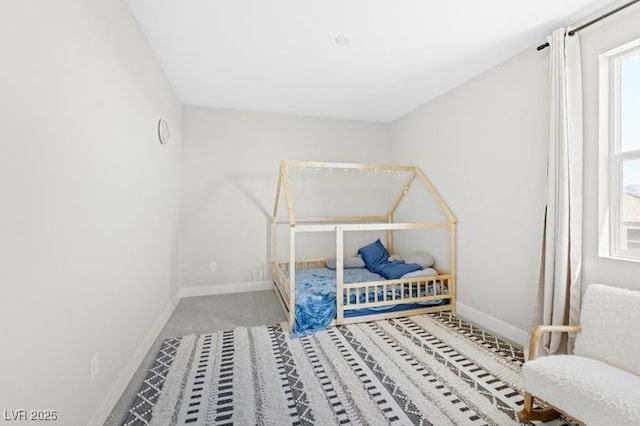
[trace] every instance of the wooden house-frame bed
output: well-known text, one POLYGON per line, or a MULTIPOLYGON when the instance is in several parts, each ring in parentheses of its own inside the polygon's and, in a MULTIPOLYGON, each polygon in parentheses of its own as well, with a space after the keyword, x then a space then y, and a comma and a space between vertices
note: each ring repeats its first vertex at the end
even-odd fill
POLYGON ((296 272, 325 267, 327 258, 300 259, 296 250, 296 238, 303 233, 333 233, 335 237, 335 252, 330 255, 336 259, 335 272, 336 315, 330 325, 337 325, 441 311, 456 311, 456 217, 423 172, 417 166, 401 165, 295 161, 282 160, 280 164, 271 229, 271 253, 273 288, 281 303, 291 330, 293 330, 296 316, 296 272), (401 173, 408 178, 385 215, 359 216, 340 216, 296 217, 289 179, 289 171, 295 168, 322 169, 367 172, 401 173), (432 276, 345 283, 345 252, 344 239, 346 233, 366 231, 381 231, 386 233, 386 243, 389 253, 393 253, 393 243, 394 231, 407 230, 427 230, 442 229, 448 231, 448 271, 437 270, 437 275, 432 276), (394 215, 411 186, 416 181, 423 185, 446 219, 438 222, 394 222, 394 215), (277 230, 288 225, 288 258, 278 258, 277 230), (283 194, 287 217, 278 217, 278 207, 283 194), (436 305, 426 306, 430 302, 441 302, 436 305), (379 314, 375 309, 385 312, 379 314))

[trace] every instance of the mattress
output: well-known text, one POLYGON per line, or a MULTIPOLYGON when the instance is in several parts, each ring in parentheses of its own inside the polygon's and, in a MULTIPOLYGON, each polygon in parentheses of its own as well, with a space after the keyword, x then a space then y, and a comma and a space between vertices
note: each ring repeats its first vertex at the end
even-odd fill
MULTIPOLYGON (((336 315, 337 311, 336 300, 336 271, 326 268, 296 270, 295 317, 292 338, 302 337, 327 328, 336 315)), ((351 317, 389 312, 394 312, 445 304, 447 299, 442 300, 412 303, 404 303, 388 306, 345 311, 345 317, 351 317)), ((383 277, 364 268, 344 269, 344 283, 350 283, 385 281, 383 277)), ((361 291, 357 294, 353 291, 349 293, 350 303, 356 303, 356 296, 361 302, 368 301, 382 300, 385 289, 381 286, 371 286, 366 293, 361 291)), ((433 294, 433 285, 428 286, 423 285, 419 288, 413 287, 411 296, 415 297, 433 294)), ((408 296, 409 290, 399 285, 387 288, 387 292, 395 292, 397 298, 404 290, 404 297, 408 296)), ((436 295, 439 291, 439 284, 436 284, 436 295)))

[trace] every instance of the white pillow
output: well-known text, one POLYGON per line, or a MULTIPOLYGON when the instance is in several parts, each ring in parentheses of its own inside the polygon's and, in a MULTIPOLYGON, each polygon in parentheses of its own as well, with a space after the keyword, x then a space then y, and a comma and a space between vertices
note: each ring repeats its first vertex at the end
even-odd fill
POLYGON ((435 269, 431 268, 426 268, 424 269, 415 271, 405 274, 400 278, 410 278, 421 277, 434 276, 438 275, 438 273, 435 269))
POLYGON ((401 259, 406 263, 416 263, 425 268, 429 268, 433 266, 435 262, 434 257, 430 254, 424 251, 408 251, 406 252, 399 252, 398 254, 401 259))
MULTIPOLYGON (((345 269, 365 268, 366 265, 363 259, 359 256, 344 256, 343 267, 345 269)), ((327 269, 336 270, 336 258, 328 258, 326 262, 327 269)))

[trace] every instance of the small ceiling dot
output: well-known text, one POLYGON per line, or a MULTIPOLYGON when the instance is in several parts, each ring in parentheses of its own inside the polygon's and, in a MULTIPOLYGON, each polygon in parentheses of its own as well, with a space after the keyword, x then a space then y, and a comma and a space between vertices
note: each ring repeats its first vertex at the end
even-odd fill
POLYGON ((350 44, 352 40, 352 36, 348 34, 338 34, 335 39, 335 43, 338 45, 342 45, 342 46, 350 44))

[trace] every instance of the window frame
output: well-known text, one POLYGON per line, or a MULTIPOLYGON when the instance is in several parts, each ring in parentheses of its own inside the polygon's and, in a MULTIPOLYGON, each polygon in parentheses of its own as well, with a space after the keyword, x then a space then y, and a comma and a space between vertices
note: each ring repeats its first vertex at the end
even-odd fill
POLYGON ((621 95, 620 89, 621 61, 626 58, 640 54, 640 38, 600 54, 600 104, 599 108, 600 118, 600 132, 599 136, 600 144, 600 198, 599 218, 600 225, 599 256, 631 261, 640 262, 640 250, 630 250, 622 245, 627 240, 622 236, 627 228, 622 221, 622 192, 623 166, 624 161, 636 159, 640 160, 640 149, 625 152, 621 151, 620 119, 621 95))

